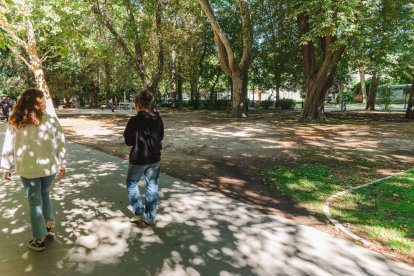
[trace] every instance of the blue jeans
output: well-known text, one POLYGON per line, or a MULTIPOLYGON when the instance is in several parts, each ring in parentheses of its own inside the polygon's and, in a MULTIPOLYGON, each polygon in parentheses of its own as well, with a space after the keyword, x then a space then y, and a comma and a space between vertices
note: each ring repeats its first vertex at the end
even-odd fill
POLYGON ((160 164, 158 161, 157 163, 146 165, 137 165, 129 164, 128 172, 126 182, 128 193, 128 197, 133 209, 136 216, 140 216, 144 214, 147 221, 155 221, 158 196, 158 184, 160 169, 160 164), (143 174, 146 182, 145 197, 145 210, 144 210, 139 190, 137 185, 143 174))
POLYGON ((20 177, 25 189, 28 198, 30 211, 30 218, 32 229, 33 238, 35 239, 47 236, 47 233, 45 221, 54 221, 49 193, 49 189, 51 186, 56 175, 49 176, 31 179, 20 177))

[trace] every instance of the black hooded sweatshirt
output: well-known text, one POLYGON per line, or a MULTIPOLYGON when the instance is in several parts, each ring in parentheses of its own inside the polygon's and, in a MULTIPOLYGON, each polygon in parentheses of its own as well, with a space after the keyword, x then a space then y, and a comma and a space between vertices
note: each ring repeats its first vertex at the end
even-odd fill
POLYGON ((129 120, 123 135, 125 139, 125 145, 132 146, 129 157, 129 163, 136 165, 144 165, 156 163, 160 161, 162 145, 161 142, 163 140, 164 130, 163 122, 158 112, 143 112, 139 112, 129 120))

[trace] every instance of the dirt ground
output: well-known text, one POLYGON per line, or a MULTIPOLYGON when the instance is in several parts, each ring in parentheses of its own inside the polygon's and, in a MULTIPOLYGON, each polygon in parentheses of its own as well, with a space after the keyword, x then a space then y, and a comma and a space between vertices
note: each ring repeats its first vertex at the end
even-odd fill
MULTIPOLYGON (((341 166, 347 166, 352 170, 369 171, 367 181, 414 167, 414 122, 405 120, 402 113, 328 113, 328 124, 303 124, 296 121, 298 112, 273 112, 257 114, 250 114, 249 118, 238 120, 226 117, 224 113, 201 111, 184 111, 160 110, 165 127, 162 155, 162 172, 182 180, 215 190, 253 205, 264 212, 275 213, 292 219, 302 224, 309 225, 328 232, 334 231, 323 216, 306 206, 293 202, 268 184, 264 176, 257 171, 277 165, 292 166, 296 164, 321 164, 341 166)), ((113 114, 115 115, 70 115, 60 116, 61 123, 69 140, 127 159, 129 150, 124 144, 122 133, 130 116, 113 114)))

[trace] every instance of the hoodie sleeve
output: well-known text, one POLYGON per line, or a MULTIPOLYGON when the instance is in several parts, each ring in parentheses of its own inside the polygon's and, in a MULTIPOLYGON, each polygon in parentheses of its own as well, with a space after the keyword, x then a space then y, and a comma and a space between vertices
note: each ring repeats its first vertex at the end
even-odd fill
POLYGON ((160 140, 163 140, 164 136, 164 128, 163 121, 160 116, 160 140))
POLYGON ((131 118, 128 122, 123 135, 125 140, 125 144, 129 146, 131 146, 135 145, 135 131, 133 127, 134 123, 133 122, 133 118, 131 118))
POLYGON ((14 166, 14 154, 15 140, 16 132, 15 128, 9 126, 7 129, 4 142, 1 159, 1 168, 5 170, 10 170, 15 167, 14 166))

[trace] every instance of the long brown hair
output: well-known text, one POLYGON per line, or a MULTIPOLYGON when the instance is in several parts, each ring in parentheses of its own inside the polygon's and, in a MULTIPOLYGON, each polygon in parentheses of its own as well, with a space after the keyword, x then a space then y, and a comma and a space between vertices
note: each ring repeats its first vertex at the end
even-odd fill
POLYGON ((44 93, 37 89, 26 89, 21 95, 13 109, 12 113, 8 121, 10 125, 16 128, 22 128, 28 125, 32 124, 37 126, 40 125, 42 117, 44 112, 41 110, 40 105, 37 99, 44 97, 44 93))

